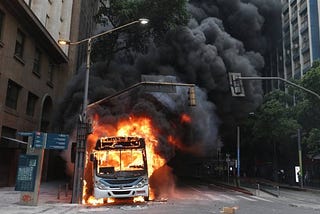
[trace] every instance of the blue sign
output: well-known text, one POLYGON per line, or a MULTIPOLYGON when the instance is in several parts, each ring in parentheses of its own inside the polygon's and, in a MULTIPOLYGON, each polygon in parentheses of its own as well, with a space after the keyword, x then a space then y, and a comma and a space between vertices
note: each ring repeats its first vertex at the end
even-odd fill
POLYGON ((38 164, 38 156, 36 155, 24 155, 24 154, 19 156, 19 163, 17 173, 15 189, 17 191, 22 191, 33 192, 35 187, 35 183, 37 170, 38 164))
POLYGON ((21 136, 25 136, 29 137, 33 136, 33 132, 18 132, 17 135, 21 136))
POLYGON ((69 136, 70 135, 62 134, 48 133, 47 135, 47 139, 45 148, 48 149, 63 149, 63 150, 68 148, 69 136))
POLYGON ((43 144, 45 139, 45 133, 39 132, 33 132, 33 142, 32 144, 33 148, 43 148, 43 144))

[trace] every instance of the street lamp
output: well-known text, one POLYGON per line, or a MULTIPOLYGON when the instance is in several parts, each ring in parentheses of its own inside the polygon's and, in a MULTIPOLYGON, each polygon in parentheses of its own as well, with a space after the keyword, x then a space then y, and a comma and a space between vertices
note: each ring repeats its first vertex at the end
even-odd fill
POLYGON ((73 188, 72 199, 72 203, 76 203, 81 204, 82 202, 83 181, 84 171, 85 156, 86 146, 86 139, 88 132, 87 114, 88 98, 89 74, 90 73, 91 49, 92 39, 105 35, 138 23, 145 25, 150 21, 144 17, 139 19, 115 28, 108 30, 85 39, 74 42, 68 41, 70 40, 59 39, 58 42, 61 45, 76 45, 87 42, 87 47, 86 70, 84 91, 82 111, 80 117, 80 122, 77 128, 77 143, 75 164, 74 169, 73 188))

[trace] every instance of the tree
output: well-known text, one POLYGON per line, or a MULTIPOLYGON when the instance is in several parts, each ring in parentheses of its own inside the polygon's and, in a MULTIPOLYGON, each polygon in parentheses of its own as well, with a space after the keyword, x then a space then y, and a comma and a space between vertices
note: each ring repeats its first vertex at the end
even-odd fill
POLYGON ((189 17, 186 7, 187 0, 110 0, 108 5, 105 4, 103 0, 100 0, 101 6, 95 16, 97 23, 114 28, 125 24, 143 17, 144 18, 149 18, 150 22, 146 27, 138 26, 133 26, 122 31, 118 31, 99 40, 101 42, 96 42, 93 50, 93 61, 110 60, 115 54, 122 50, 126 50, 125 55, 129 50, 133 50, 143 52, 147 49, 146 41, 150 38, 154 41, 161 42, 166 32, 171 29, 179 25, 183 25, 187 24, 189 17))
MULTIPOLYGON (((285 147, 292 142, 291 136, 297 132, 297 130, 300 126, 297 121, 293 116, 294 116, 292 109, 287 107, 288 95, 281 91, 277 90, 273 91, 266 95, 263 104, 256 110, 254 119, 250 118, 249 127, 248 127, 253 134, 251 141, 256 145, 267 144, 271 147, 269 151, 273 154, 273 166, 273 176, 274 180, 278 180, 277 174, 278 170, 278 153, 283 151, 279 151, 279 148, 285 147)), ((262 152, 266 153, 266 150, 262 151, 262 152)), ((257 154, 262 156, 265 154, 257 154)), ((265 158, 269 158, 267 155, 265 158)))
MULTIPOLYGON (((310 154, 315 154, 319 153, 320 141, 320 110, 319 106, 320 104, 320 100, 313 95, 309 94, 303 93, 301 102, 298 102, 296 108, 295 106, 295 111, 298 119, 304 129, 305 135, 302 142, 305 146, 305 153, 310 154)), ((306 73, 302 79, 301 83, 303 87, 307 88, 319 94, 320 94, 320 84, 319 86, 320 78, 320 61, 315 61, 311 69, 306 73)))
POLYGON ((319 154, 320 152, 320 129, 314 128, 308 133, 308 136, 304 138, 303 143, 305 145, 309 152, 308 153, 312 155, 319 154))

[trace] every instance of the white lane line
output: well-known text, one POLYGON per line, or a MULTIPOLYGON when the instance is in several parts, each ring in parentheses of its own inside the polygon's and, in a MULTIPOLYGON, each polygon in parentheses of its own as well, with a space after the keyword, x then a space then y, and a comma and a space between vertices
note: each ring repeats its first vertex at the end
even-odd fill
POLYGON ((269 202, 273 202, 273 201, 266 199, 256 196, 251 196, 251 198, 253 198, 264 201, 269 202))
POLYGON ((221 196, 228 199, 233 201, 236 200, 236 199, 226 195, 222 194, 219 195, 221 196))
POLYGON ((193 187, 190 187, 191 189, 199 193, 203 193, 201 191, 193 187))
POLYGON ((217 201, 218 199, 218 198, 212 195, 208 194, 204 194, 205 196, 209 198, 213 201, 217 201))
POLYGON ((249 198, 239 195, 236 197, 239 197, 249 201, 257 201, 257 200, 249 198))

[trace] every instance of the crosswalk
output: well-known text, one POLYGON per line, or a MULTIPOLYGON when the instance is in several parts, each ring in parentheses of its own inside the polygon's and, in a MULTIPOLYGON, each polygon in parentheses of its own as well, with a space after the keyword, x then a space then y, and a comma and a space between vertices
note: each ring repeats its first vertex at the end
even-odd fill
POLYGON ((222 194, 214 195, 214 196, 211 194, 203 194, 207 197, 215 201, 215 200, 230 201, 237 201, 241 199, 252 202, 261 201, 268 202, 272 203, 273 201, 258 196, 242 195, 234 195, 234 196, 222 194))
POLYGON ((197 193, 195 194, 201 197, 197 197, 199 201, 200 200, 207 200, 216 201, 231 202, 235 202, 240 200, 244 200, 250 202, 254 202, 261 201, 270 203, 274 203, 273 202, 272 200, 261 197, 254 195, 248 195, 240 193, 234 192, 231 194, 225 194, 225 192, 213 191, 205 190, 201 187, 190 187, 190 188, 197 193))

